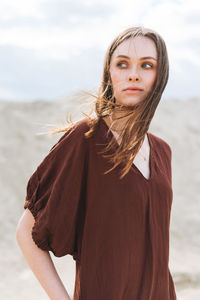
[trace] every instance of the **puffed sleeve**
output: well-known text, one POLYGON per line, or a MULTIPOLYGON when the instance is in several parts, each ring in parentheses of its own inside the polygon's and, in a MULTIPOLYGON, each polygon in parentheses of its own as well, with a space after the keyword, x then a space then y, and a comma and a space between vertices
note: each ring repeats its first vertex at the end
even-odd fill
POLYGON ((59 257, 68 254, 72 255, 76 260, 78 249, 78 243, 83 226, 85 214, 85 194, 87 175, 87 142, 81 126, 75 126, 70 128, 51 149, 47 156, 43 160, 29 179, 27 186, 26 200, 24 207, 29 209, 35 218, 35 223, 32 229, 32 237, 37 246, 43 250, 52 251, 54 255, 59 257))

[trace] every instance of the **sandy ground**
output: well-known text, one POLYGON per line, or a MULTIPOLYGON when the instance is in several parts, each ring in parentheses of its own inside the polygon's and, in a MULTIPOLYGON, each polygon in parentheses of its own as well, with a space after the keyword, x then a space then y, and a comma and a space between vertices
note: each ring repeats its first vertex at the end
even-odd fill
MULTIPOLYGON (((77 108, 80 102, 77 101, 78 97, 73 98, 61 99, 51 102, 14 103, 0 102, 0 111, 1 115, 0 122, 1 129, 0 144, 0 167, 1 171, 0 178, 1 197, 0 224, 0 280, 1 299, 17 300, 30 299, 44 300, 48 299, 26 263, 19 249, 15 239, 15 229, 18 221, 23 211, 27 180, 40 162, 44 158, 51 147, 62 134, 51 137, 35 134, 47 131, 41 124, 48 123, 59 123, 66 119, 66 112, 72 111, 75 120, 81 117, 77 108)), ((170 268, 175 284, 178 300, 193 300, 200 299, 200 195, 200 158, 199 154, 200 144, 200 98, 180 101, 174 100, 163 101, 159 104, 151 124, 149 131, 166 140, 172 148, 173 200, 171 215, 170 236, 170 268)), ((60 258, 53 258, 59 273, 70 295, 73 294, 75 271, 75 263, 71 256, 60 258)))

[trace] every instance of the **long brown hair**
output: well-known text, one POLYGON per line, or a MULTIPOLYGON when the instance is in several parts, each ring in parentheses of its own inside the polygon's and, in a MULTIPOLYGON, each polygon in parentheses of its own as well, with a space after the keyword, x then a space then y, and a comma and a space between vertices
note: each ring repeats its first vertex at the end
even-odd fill
MULTIPOLYGON (((123 116, 129 116, 120 135, 121 142, 112 154, 105 154, 116 145, 116 139, 113 137, 102 153, 105 157, 109 158, 113 165, 110 169, 105 172, 105 174, 111 171, 119 165, 122 165, 122 170, 120 178, 123 178, 129 171, 132 165, 134 159, 144 140, 146 132, 147 132, 168 80, 169 72, 169 67, 168 56, 165 42, 159 34, 153 30, 139 26, 135 26, 127 29, 120 33, 112 42, 108 48, 105 56, 102 80, 99 88, 95 97, 95 109, 96 117, 92 118, 88 115, 88 123, 90 127, 89 131, 84 134, 88 138, 94 134, 98 127, 100 119, 106 116, 109 116, 114 109, 117 109, 123 112, 123 116), (117 104, 114 97, 110 75, 110 65, 112 56, 116 48, 124 41, 137 36, 142 36, 151 39, 155 44, 157 52, 157 73, 155 81, 151 91, 144 100, 132 106, 124 106, 117 104)), ((66 128, 58 131, 56 132, 65 131, 69 128, 66 128)))

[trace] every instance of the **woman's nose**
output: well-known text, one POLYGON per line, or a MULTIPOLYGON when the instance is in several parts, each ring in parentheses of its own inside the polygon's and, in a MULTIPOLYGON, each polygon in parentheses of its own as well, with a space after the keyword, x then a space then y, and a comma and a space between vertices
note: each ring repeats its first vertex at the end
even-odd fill
POLYGON ((128 81, 138 81, 140 77, 139 78, 139 74, 136 68, 132 68, 134 69, 131 69, 128 75, 128 81))

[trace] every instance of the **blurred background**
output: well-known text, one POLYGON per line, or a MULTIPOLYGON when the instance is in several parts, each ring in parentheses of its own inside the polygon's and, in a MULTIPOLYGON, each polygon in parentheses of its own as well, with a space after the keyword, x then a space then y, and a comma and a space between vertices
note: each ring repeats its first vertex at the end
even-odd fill
MULTIPOLYGON (((16 225, 23 212, 27 181, 37 166, 62 134, 58 134, 52 137, 44 134, 50 128, 66 120, 67 113, 72 112, 73 121, 83 118, 81 104, 85 98, 81 90, 96 92, 101 79, 105 51, 115 36, 127 27, 140 25, 151 28, 159 32, 166 42, 169 56, 170 68, 169 81, 151 124, 149 131, 167 141, 172 149, 173 202, 171 213, 170 238, 170 268, 175 284, 178 300, 193 300, 200 299, 200 162, 199 154, 200 146, 200 82, 199 76, 200 58, 200 2, 196 0, 142 0, 138 1, 124 0, 81 0, 74 1, 68 0, 0 0, 0 120, 0 183, 1 195, 0 226, 0 285, 2 299, 33 299, 44 300, 48 299, 23 258, 15 239, 16 225)), ((70 255, 62 258, 53 258, 60 275, 69 293, 73 294, 75 270, 75 263, 70 255)))

